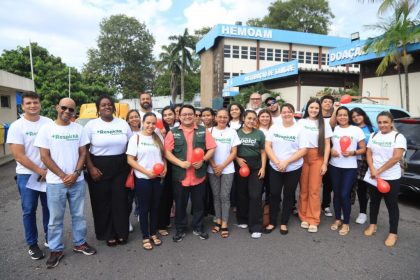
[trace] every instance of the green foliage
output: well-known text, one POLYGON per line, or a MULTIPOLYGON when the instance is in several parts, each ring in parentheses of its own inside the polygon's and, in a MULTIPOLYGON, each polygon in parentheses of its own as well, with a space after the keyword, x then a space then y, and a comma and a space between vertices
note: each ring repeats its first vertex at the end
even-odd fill
POLYGON ((107 84, 117 89, 118 93, 122 94, 123 98, 137 98, 138 92, 150 88, 153 78, 153 70, 152 66, 153 62, 153 57, 152 52, 155 41, 152 35, 147 29, 146 25, 138 21, 134 17, 130 17, 123 15, 114 15, 110 17, 103 19, 100 24, 100 34, 97 41, 98 43, 97 49, 90 49, 88 52, 88 62, 84 69, 84 72, 99 74, 105 78, 107 84))
POLYGON ((258 83, 245 88, 241 89, 239 94, 236 95, 233 100, 239 103, 246 108, 247 105, 249 101, 250 97, 251 94, 257 92, 261 94, 261 95, 265 94, 269 94, 269 96, 273 97, 282 102, 284 102, 285 101, 281 98, 281 94, 276 92, 271 91, 266 88, 265 87, 263 83, 258 83))
POLYGON ((323 34, 328 34, 328 28, 331 23, 331 21, 334 16, 331 11, 327 0, 296 0, 284 1, 279 0, 272 2, 268 9, 270 14, 261 19, 256 18, 248 20, 247 25, 279 29, 305 32, 323 34))
MULTIPOLYGON (((35 90, 41 97, 42 110, 41 114, 54 119, 56 116, 55 106, 60 99, 69 95, 68 86, 68 68, 61 60, 61 58, 53 56, 48 50, 40 46, 36 43, 31 43, 34 69, 35 90)), ((106 83, 99 83, 100 78, 93 74, 89 76, 79 73, 76 68, 71 68, 71 96, 79 106, 84 103, 93 102, 98 94, 103 93, 112 93, 112 89, 107 86, 106 83)), ((29 46, 25 47, 18 46, 15 50, 7 50, 3 52, 0 58, 0 69, 25 77, 31 78, 30 69, 29 46)))
POLYGON ((327 87, 322 90, 317 92, 315 96, 319 98, 325 95, 330 95, 334 97, 337 101, 340 100, 340 97, 346 94, 353 96, 359 96, 360 92, 359 88, 357 85, 353 85, 351 88, 347 89, 342 88, 336 89, 334 89, 327 87))

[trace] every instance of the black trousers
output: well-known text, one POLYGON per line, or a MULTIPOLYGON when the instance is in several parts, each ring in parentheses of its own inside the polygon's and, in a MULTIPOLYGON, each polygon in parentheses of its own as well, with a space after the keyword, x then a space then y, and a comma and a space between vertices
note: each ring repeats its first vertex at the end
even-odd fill
POLYGON ((275 170, 270 166, 270 189, 271 193, 270 200, 270 224, 276 226, 277 226, 277 222, 280 202, 281 202, 281 195, 283 190, 283 199, 280 225, 287 225, 291 214, 295 199, 295 195, 297 187, 301 174, 302 168, 289 172, 279 172, 275 170))
POLYGON ((168 171, 164 179, 163 185, 163 189, 161 197, 160 205, 158 213, 158 229, 167 229, 170 224, 170 216, 171 210, 173 203, 174 197, 173 192, 172 169, 169 162, 167 168, 168 171))
POLYGON ((128 196, 127 191, 124 185, 129 171, 129 168, 125 154, 113 156, 95 156, 90 154, 94 166, 101 170, 103 175, 99 181, 94 181, 89 177, 88 182, 95 230, 96 236, 98 240, 110 240, 116 238, 128 239, 129 218, 128 211, 128 196))
POLYGON ((377 188, 371 185, 369 187, 369 192, 371 201, 370 204, 370 224, 377 224, 377 220, 381 201, 383 197, 384 198, 386 206, 388 210, 389 215, 390 233, 396 234, 398 233, 399 213, 398 200, 398 196, 400 189, 400 180, 386 180, 390 185, 390 191, 385 194, 380 193, 377 188))
POLYGON ((238 224, 247 224, 251 233, 256 232, 262 232, 262 217, 263 213, 262 208, 262 197, 263 179, 258 179, 258 169, 251 169, 250 175, 244 178, 238 174, 237 177, 237 220, 238 224))
POLYGON ((322 194, 322 198, 321 209, 326 209, 324 208, 330 207, 331 199, 332 188, 332 184, 330 178, 329 172, 327 169, 326 175, 325 173, 322 179, 323 185, 322 194))
POLYGON ((185 232, 187 230, 188 222, 187 212, 186 211, 188 203, 189 196, 191 195, 192 208, 193 213, 193 217, 192 224, 193 230, 200 231, 204 230, 203 224, 203 220, 205 208, 205 182, 201 183, 197 185, 193 186, 184 187, 180 182, 174 181, 174 194, 176 211, 175 216, 175 226, 177 231, 185 232))

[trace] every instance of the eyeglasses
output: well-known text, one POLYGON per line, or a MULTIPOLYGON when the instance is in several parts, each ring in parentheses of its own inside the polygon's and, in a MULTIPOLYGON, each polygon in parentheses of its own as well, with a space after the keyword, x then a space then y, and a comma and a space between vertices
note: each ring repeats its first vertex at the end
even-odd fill
POLYGON ((266 105, 268 106, 272 106, 273 105, 277 103, 274 101, 268 101, 266 105))
POLYGON ((72 113, 76 110, 75 109, 70 107, 64 106, 60 106, 60 108, 64 111, 68 110, 68 111, 72 113))
POLYGON ((260 98, 251 98, 250 100, 254 101, 258 101, 262 99, 260 98))
POLYGON ((192 113, 184 113, 179 116, 184 117, 190 117, 195 115, 192 113))
POLYGON ((198 113, 197 112, 196 117, 200 117, 202 115, 198 113))

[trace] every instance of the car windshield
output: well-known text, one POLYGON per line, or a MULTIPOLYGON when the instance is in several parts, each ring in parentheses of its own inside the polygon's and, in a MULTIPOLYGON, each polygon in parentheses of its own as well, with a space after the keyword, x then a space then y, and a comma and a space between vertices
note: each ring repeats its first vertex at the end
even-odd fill
POLYGON ((395 126, 398 132, 404 135, 407 140, 407 146, 410 147, 415 147, 418 149, 420 146, 420 135, 419 130, 420 132, 420 121, 413 122, 395 121, 395 126))

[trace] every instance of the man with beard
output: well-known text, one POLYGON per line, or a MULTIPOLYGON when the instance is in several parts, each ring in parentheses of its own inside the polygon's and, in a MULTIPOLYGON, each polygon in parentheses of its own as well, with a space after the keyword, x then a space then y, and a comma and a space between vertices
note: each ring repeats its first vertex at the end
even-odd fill
POLYGON ((140 114, 141 122, 142 120, 144 115, 148 112, 152 112, 156 115, 157 119, 162 119, 162 115, 158 112, 153 110, 152 100, 151 95, 149 92, 141 92, 139 96, 140 108, 139 112, 140 114))
POLYGON ((273 125, 281 123, 282 121, 280 114, 280 107, 277 101, 274 97, 268 97, 267 99, 266 97, 265 103, 266 107, 270 113, 272 118, 273 125))

